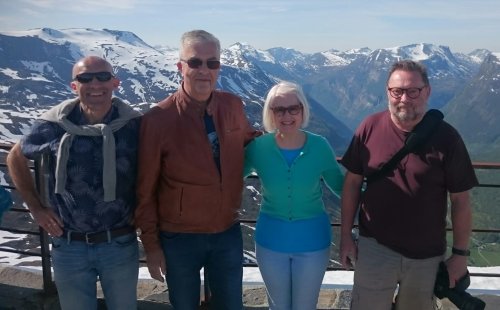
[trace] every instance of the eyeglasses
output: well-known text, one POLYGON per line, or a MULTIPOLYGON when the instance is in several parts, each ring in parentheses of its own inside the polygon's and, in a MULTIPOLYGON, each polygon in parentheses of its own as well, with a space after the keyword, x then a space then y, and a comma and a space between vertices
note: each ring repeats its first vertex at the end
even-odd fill
MULTIPOLYGON (((191 69, 199 69, 203 64, 203 60, 202 60, 198 58, 191 58, 187 60, 180 59, 182 60, 180 61, 186 62, 191 69)), ((213 60, 207 60, 206 63, 208 69, 213 70, 219 69, 221 64, 219 60, 215 60, 211 59, 213 60)))
POLYGON ((415 88, 400 88, 396 87, 388 88, 389 93, 393 98, 398 99, 402 97, 405 92, 407 96, 412 99, 415 99, 419 97, 421 92, 426 86, 424 86, 420 88, 413 87, 415 88))
POLYGON ((97 72, 93 73, 82 73, 75 76, 74 80, 78 81, 79 83, 83 83, 83 84, 91 82, 94 78, 95 77, 98 81, 102 82, 106 82, 110 80, 115 76, 112 73, 108 72, 97 72))
POLYGON ((281 117, 285 115, 286 111, 287 112, 291 115, 296 115, 300 113, 304 107, 300 104, 296 105, 294 105, 286 107, 281 106, 273 107, 269 108, 273 111, 274 115, 281 117))

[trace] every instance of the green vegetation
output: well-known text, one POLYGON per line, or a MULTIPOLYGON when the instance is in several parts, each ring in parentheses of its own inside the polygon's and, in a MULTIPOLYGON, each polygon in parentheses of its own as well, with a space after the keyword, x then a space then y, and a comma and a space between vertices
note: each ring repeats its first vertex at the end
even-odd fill
POLYGON ((483 267, 484 266, 500 266, 500 244, 496 243, 484 243, 477 247, 472 249, 470 258, 469 259, 471 266, 483 267))
MULTIPOLYGON (((473 229, 500 229, 500 188, 488 187, 477 187, 472 190, 471 200, 473 213, 473 229)), ((471 256, 469 260, 469 264, 476 267, 495 266, 500 266, 500 233, 492 232, 474 232, 471 237, 471 241, 470 245, 471 251, 471 256)), ((476 169, 476 173, 480 184, 490 185, 500 185, 500 169, 476 169)), ((451 232, 448 237, 448 244, 451 245, 451 232)))
MULTIPOLYGON (((500 242, 485 242, 481 237, 490 235, 488 236, 496 235, 497 239, 499 234, 485 233, 473 233, 471 240, 471 255, 468 260, 468 265, 477 267, 500 266, 500 242)), ((452 242, 451 231, 448 235, 448 247, 446 256, 451 255, 451 248, 452 242)))

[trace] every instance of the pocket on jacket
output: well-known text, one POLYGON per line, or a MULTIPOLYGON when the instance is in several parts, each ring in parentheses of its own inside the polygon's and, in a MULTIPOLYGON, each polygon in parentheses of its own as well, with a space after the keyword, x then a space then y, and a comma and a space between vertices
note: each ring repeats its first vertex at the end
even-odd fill
POLYGON ((162 197, 160 211, 160 219, 165 219, 169 222, 178 224, 187 223, 195 226, 201 224, 209 223, 212 217, 216 216, 220 211, 220 207, 222 203, 222 194, 219 184, 213 185, 189 185, 185 184, 177 188, 170 187, 162 193, 162 197))

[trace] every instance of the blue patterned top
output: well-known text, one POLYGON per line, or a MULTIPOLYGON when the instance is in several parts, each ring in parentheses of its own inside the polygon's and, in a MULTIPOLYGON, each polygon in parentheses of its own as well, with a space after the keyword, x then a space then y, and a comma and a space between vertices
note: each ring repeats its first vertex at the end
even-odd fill
MULTIPOLYGON (((28 134, 22 138, 20 145, 23 153, 28 159, 36 159, 47 151, 50 155, 50 171, 48 187, 50 205, 63 221, 65 231, 71 230, 85 233, 102 231, 132 225, 133 214, 136 206, 135 186, 137 171, 138 138, 140 123, 140 118, 134 118, 126 125, 114 133, 116 149, 116 201, 104 202, 104 195, 102 175, 103 163, 102 144, 103 136, 76 136, 72 144, 67 165, 67 178, 65 192, 61 194, 54 194, 55 178, 54 173, 59 142, 65 131, 56 123, 39 120, 36 121, 28 134)), ((67 118, 76 125, 83 125, 88 124, 78 104, 67 118)), ((103 123, 108 124, 119 116, 116 106, 112 108, 104 118, 103 123)))

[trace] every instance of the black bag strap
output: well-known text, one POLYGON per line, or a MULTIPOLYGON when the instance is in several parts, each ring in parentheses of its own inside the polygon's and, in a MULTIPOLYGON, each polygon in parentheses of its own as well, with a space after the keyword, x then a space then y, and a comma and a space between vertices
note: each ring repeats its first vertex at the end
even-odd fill
POLYGON ((405 145, 386 163, 378 170, 365 178, 365 182, 368 184, 380 178, 390 171, 394 170, 399 162, 407 155, 411 152, 415 151, 425 143, 435 131, 443 119, 444 117, 443 113, 436 109, 431 109, 426 112, 423 118, 415 127, 405 140, 405 145))

